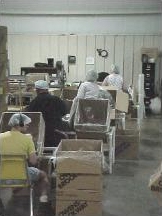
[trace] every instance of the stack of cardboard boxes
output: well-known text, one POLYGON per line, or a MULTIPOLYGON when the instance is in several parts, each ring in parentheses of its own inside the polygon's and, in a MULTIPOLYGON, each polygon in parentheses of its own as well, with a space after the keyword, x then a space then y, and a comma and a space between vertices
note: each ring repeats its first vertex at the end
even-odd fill
POLYGON ((125 123, 125 129, 116 129, 115 144, 115 157, 116 159, 129 160, 137 160, 139 157, 139 149, 140 133, 140 129, 137 118, 127 118, 126 116, 125 123))
POLYGON ((56 215, 59 216, 75 215, 80 216, 95 216, 93 215, 102 216, 102 140, 90 140, 82 139, 78 140, 74 139, 66 140, 62 140, 58 147, 56 155, 57 160, 56 161, 56 215))
POLYGON ((140 133, 138 124, 138 120, 136 117, 135 119, 129 118, 129 121, 127 118, 123 119, 124 121, 124 125, 121 125, 123 127, 120 127, 121 113, 128 113, 129 100, 129 96, 128 94, 116 89, 115 87, 107 86, 103 88, 109 91, 112 95, 115 102, 115 110, 114 114, 112 109, 111 115, 111 119, 115 119, 116 132, 115 139, 115 157, 116 159, 129 160, 137 160, 139 156, 139 143, 140 133))
POLYGON ((7 105, 6 101, 7 93, 7 76, 6 72, 7 68, 7 52, 6 48, 7 42, 7 27, 3 26, 0 26, 0 114, 5 111, 7 110, 7 105))

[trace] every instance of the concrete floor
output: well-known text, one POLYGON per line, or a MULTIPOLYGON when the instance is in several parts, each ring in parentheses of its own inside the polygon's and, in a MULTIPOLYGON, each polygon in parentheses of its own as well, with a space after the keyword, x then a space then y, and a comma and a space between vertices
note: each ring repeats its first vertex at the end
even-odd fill
MULTIPOLYGON (((162 160, 162 116, 149 116, 142 121, 140 138, 139 159, 137 160, 116 160, 115 164, 113 168, 113 174, 108 174, 104 175, 103 205, 103 216, 162 216, 162 199, 160 204, 159 201, 153 193, 149 190, 148 185, 149 180, 150 176, 159 165, 162 160)), ((9 206, 9 215, 16 216, 29 216, 29 212, 28 197, 24 196, 24 197, 19 196, 12 200, 9 206)), ((42 216, 48 216, 47 214, 42 216)))
POLYGON ((149 190, 148 185, 150 175, 154 174, 154 170, 158 168, 162 159, 162 116, 149 116, 142 121, 141 126, 139 156, 139 160, 130 160, 132 161, 124 160, 116 161, 113 170, 113 174, 105 176, 104 181, 104 187, 103 216, 158 216, 162 215, 162 195, 161 197, 161 201, 159 204, 159 199, 149 190))

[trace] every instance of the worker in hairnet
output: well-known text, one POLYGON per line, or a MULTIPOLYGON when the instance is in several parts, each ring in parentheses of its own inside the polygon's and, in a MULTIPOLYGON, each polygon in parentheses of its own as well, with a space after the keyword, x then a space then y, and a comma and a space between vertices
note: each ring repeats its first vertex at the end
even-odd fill
POLYGON ((27 115, 20 113, 14 113, 9 120, 8 124, 11 128, 11 130, 3 133, 0 133, 0 150, 1 154, 16 154, 25 155, 27 160, 31 166, 27 168, 28 170, 29 178, 31 182, 38 184, 40 188, 40 194, 41 194, 39 199, 41 204, 40 203, 41 212, 50 206, 48 197, 49 189, 49 182, 47 176, 47 174, 43 171, 36 168, 38 160, 35 148, 34 143, 30 134, 25 134, 25 133, 30 125, 31 121, 31 117, 30 119, 27 115))
POLYGON ((43 80, 39 80, 35 82, 35 87, 37 96, 30 102, 29 106, 26 107, 25 111, 34 112, 42 112, 43 117, 45 122, 45 144, 44 142, 45 147, 56 147, 59 143, 62 137, 62 135, 66 135, 62 133, 61 133, 64 129, 64 121, 63 123, 62 118, 66 113, 67 115, 67 110, 65 102, 60 98, 56 96, 50 94, 48 90, 49 88, 48 82, 43 80))
POLYGON ((110 104, 113 104, 113 100, 111 94, 107 91, 103 90, 102 87, 97 84, 98 73, 94 70, 91 70, 87 72, 86 77, 86 81, 82 83, 81 84, 78 90, 77 96, 74 98, 73 103, 71 108, 69 121, 70 127, 74 128, 73 127, 74 115, 75 115, 77 104, 79 99, 108 99, 110 102, 110 104))
POLYGON ((106 76, 103 82, 102 81, 102 86, 113 86, 117 88, 118 90, 122 90, 123 88, 123 77, 119 74, 119 70, 117 66, 114 64, 112 64, 111 67, 110 75, 106 76))

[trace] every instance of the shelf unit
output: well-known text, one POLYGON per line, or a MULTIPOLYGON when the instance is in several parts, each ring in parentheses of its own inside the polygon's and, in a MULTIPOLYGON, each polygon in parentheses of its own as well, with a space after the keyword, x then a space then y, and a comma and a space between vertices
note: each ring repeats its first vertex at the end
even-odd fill
POLYGON ((155 63, 143 63, 142 66, 142 72, 144 75, 144 89, 145 95, 144 100, 145 108, 146 112, 149 112, 150 111, 149 106, 151 102, 150 103, 151 98, 153 98, 155 94, 155 63))
POLYGON ((7 110, 7 105, 6 101, 7 93, 7 79, 6 75, 7 67, 7 52, 6 48, 7 40, 7 27, 3 26, 0 26, 0 114, 5 111, 7 110))

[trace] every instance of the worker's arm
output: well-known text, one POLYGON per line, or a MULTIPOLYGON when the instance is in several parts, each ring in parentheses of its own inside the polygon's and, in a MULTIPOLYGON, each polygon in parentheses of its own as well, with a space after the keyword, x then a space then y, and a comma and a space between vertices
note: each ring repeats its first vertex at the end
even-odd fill
POLYGON ((28 135, 28 139, 27 150, 28 148, 27 153, 27 157, 28 163, 32 166, 33 166, 37 165, 38 161, 38 157, 37 157, 34 143, 31 135, 28 135))
POLYGON ((108 76, 106 77, 105 78, 102 83, 102 86, 108 86, 108 76))
POLYGON ((38 157, 37 157, 36 153, 31 153, 29 156, 28 161, 29 159, 29 164, 31 164, 33 166, 37 165, 38 161, 38 157))
POLYGON ((76 98, 79 98, 84 99, 85 97, 86 88, 86 84, 84 83, 82 83, 79 88, 78 91, 76 98))

